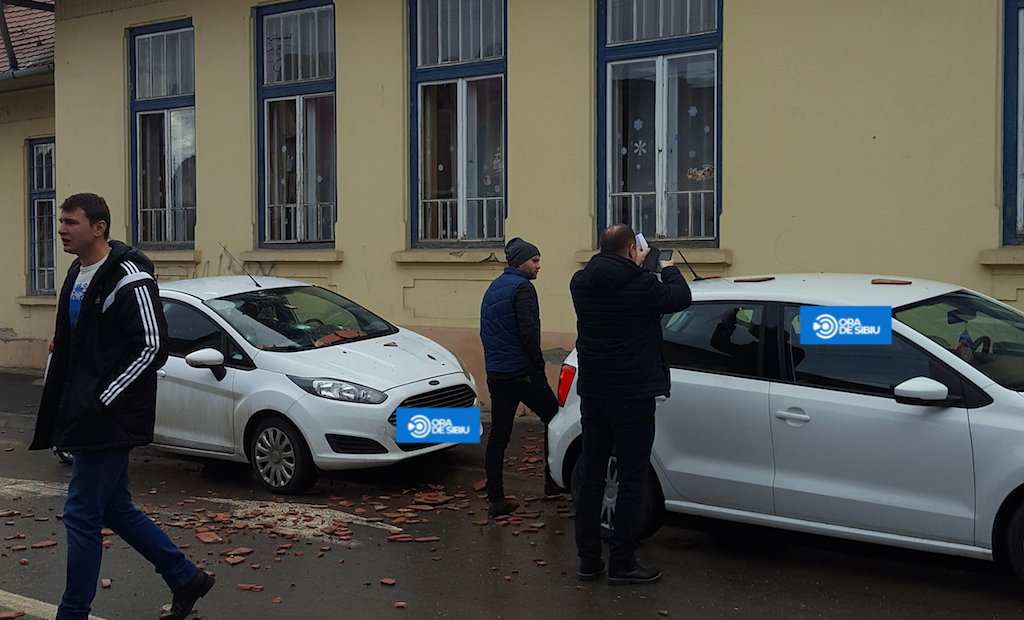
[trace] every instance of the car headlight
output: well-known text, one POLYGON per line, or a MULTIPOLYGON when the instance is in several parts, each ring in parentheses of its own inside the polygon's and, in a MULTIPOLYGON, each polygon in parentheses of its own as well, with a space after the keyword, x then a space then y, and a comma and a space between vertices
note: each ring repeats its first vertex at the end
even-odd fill
POLYGON ((367 404, 381 404, 387 399, 387 395, 377 390, 350 382, 326 378, 318 378, 312 379, 289 376, 292 381, 301 388, 314 395, 324 398, 347 402, 367 404))

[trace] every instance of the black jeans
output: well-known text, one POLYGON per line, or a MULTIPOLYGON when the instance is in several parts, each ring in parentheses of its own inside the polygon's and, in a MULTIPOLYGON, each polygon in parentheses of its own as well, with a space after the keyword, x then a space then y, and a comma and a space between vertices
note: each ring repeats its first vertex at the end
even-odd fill
POLYGON ((520 403, 524 404, 544 421, 545 429, 544 456, 545 482, 551 481, 547 463, 548 452, 547 435, 547 426, 558 410, 558 402, 548 383, 544 372, 539 372, 517 379, 487 379, 491 400, 491 426, 485 456, 485 469, 487 477, 487 495, 490 502, 502 501, 505 497, 503 483, 503 465, 505 450, 510 440, 515 415, 520 403))
POLYGON ((608 460, 614 446, 617 458, 618 493, 613 520, 614 531, 609 542, 609 574, 613 575, 631 571, 636 568, 636 537, 641 518, 642 500, 655 432, 655 398, 627 401, 606 401, 583 398, 581 402, 583 447, 582 454, 582 479, 576 499, 576 537, 581 571, 588 572, 596 571, 600 566, 602 555, 600 532, 601 508, 603 499, 608 460))

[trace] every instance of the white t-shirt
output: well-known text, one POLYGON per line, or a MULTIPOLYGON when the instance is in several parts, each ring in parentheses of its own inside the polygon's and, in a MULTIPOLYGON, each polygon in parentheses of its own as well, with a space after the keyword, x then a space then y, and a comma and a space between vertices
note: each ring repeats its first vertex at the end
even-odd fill
POLYGON ((74 328, 77 324, 81 309, 81 304, 95 274, 108 258, 109 254, 101 260, 87 267, 82 267, 77 277, 70 297, 69 306, 69 315, 71 326, 74 328))

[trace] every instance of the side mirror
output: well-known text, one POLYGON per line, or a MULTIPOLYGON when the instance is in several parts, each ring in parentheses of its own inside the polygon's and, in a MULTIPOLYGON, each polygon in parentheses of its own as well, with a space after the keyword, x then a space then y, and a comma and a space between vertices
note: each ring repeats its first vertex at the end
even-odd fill
POLYGON ((185 357, 185 361, 190 367, 197 368, 209 368, 213 373, 216 379, 220 382, 226 375, 226 370, 224 366, 224 358, 221 352, 211 348, 196 350, 185 357))
POLYGON ((903 382, 894 388, 894 394, 897 402, 902 404, 928 406, 939 406, 945 404, 949 399, 949 390, 945 385, 933 379, 925 377, 916 377, 903 382))

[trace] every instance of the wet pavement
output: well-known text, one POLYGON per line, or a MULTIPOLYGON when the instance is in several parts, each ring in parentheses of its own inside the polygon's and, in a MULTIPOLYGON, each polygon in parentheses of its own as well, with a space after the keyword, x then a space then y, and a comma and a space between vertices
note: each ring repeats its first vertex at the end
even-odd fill
MULTIPOLYGON (((283 498, 264 492, 244 467, 213 467, 144 450, 133 456, 132 488, 136 504, 146 510, 190 557, 217 576, 217 587, 196 606, 201 618, 544 618, 587 619, 606 618, 700 618, 921 618, 1024 618, 1024 587, 992 564, 763 529, 675 517, 639 549, 640 560, 664 569, 664 579, 656 585, 614 588, 601 581, 581 585, 576 579, 572 505, 567 496, 550 502, 537 498, 544 484, 535 463, 541 428, 532 416, 518 419, 511 449, 505 490, 528 502, 505 526, 486 518, 486 503, 473 487, 482 477, 482 445, 465 445, 389 468, 325 475, 307 495, 283 498)), ((0 596, 0 612, 24 610, 32 617, 49 617, 63 590, 65 538, 59 519, 70 468, 46 452, 28 452, 31 416, 0 416, 0 596), (41 549, 31 547, 47 540, 57 544, 41 549)), ((156 618, 170 594, 150 565, 115 535, 109 535, 101 577, 112 582, 98 593, 92 613, 99 618, 156 618)), ((30 382, 0 379, 0 404, 31 402, 30 382)))

